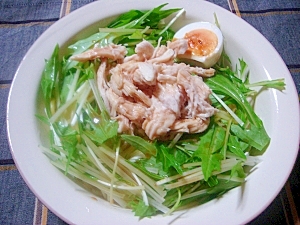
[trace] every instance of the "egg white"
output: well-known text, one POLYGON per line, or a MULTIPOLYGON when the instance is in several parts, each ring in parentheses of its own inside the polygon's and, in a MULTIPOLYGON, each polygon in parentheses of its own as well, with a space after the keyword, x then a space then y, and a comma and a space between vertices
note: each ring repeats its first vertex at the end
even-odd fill
POLYGON ((203 66, 201 67, 207 68, 211 67, 215 64, 216 64, 220 57, 223 49, 223 37, 222 33, 219 28, 215 25, 211 23, 207 22, 195 22, 187 25, 183 27, 176 32, 174 36, 174 39, 180 39, 185 37, 185 34, 194 30, 201 29, 206 29, 212 32, 216 35, 218 42, 216 48, 209 54, 205 56, 196 55, 194 54, 186 54, 178 55, 179 60, 183 61, 190 64, 197 66, 203 66))

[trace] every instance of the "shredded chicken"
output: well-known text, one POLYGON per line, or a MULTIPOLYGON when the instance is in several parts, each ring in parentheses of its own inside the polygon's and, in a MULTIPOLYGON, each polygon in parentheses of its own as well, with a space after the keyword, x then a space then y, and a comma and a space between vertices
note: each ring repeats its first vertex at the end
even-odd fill
POLYGON ((71 57, 72 60, 80 61, 83 62, 91 60, 98 58, 108 58, 114 60, 120 60, 122 61, 127 53, 126 47, 119 45, 112 44, 106 47, 96 47, 85 52, 71 57))
POLYGON ((149 42, 145 41, 139 43, 136 47, 134 55, 126 57, 126 50, 124 46, 113 45, 103 48, 95 48, 72 58, 74 60, 83 61, 98 58, 102 58, 102 63, 97 74, 98 84, 99 91, 112 118, 116 119, 119 124, 119 132, 130 133, 130 134, 141 133, 147 135, 150 140, 159 139, 165 139, 173 134, 180 132, 195 133, 202 132, 207 128, 211 116, 215 113, 216 109, 210 105, 209 96, 211 91, 203 81, 202 77, 209 77, 214 75, 214 69, 205 69, 198 67, 191 67, 183 63, 175 63, 174 60, 178 54, 183 54, 188 48, 187 42, 183 39, 179 39, 172 42, 168 42, 167 46, 157 46, 155 49, 149 42), (107 58, 118 61, 116 66, 108 70, 107 67, 107 58))

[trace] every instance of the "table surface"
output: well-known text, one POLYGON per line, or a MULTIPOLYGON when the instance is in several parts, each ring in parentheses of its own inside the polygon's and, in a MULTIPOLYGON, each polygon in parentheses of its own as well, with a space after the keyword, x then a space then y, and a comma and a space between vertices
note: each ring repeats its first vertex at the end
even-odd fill
MULTIPOLYGON (((34 195, 26 185, 19 173, 12 158, 8 144, 6 126, 6 107, 9 90, 18 65, 32 44, 49 26, 76 9, 94 1, 90 0, 33 0, 29 1, 21 0, 1 0, 0 7, 0 43, 1 47, 0 62, 0 173, 0 224, 66 224, 62 220, 45 207, 34 195)), ((293 77, 299 95, 300 89, 300 0, 209 0, 212 2, 228 10, 247 21, 267 38, 280 54, 293 77)), ((266 210, 249 224, 300 224, 299 216, 300 212, 300 162, 299 157, 287 182, 278 195, 266 210)))

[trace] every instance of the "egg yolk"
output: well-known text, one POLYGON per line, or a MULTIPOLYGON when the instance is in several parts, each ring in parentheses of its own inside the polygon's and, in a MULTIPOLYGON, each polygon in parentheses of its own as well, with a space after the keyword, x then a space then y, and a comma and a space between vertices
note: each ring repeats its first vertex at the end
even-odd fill
POLYGON ((205 29, 197 29, 186 33, 184 38, 188 40, 188 47, 189 45, 188 52, 189 52, 194 55, 202 56, 206 56, 213 52, 216 47, 217 47, 218 41, 217 36, 212 31, 205 29))

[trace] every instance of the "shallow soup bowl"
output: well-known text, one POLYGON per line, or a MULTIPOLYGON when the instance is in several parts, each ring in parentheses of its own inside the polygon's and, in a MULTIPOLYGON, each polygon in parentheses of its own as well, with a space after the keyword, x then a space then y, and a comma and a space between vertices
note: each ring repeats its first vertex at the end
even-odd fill
POLYGON ((296 90, 290 74, 282 59, 271 44, 256 30, 243 20, 226 10, 209 2, 197 0, 190 0, 186 1, 174 0, 170 1, 166 8, 184 8, 185 12, 176 22, 172 28, 177 30, 184 25, 192 22, 201 21, 215 22, 214 12, 217 16, 224 38, 224 47, 234 66, 241 57, 249 66, 252 82, 271 79, 285 78, 286 90, 281 92, 277 90, 268 90, 261 92, 255 104, 255 110, 264 123, 271 140, 269 147, 262 156, 262 160, 248 177, 244 185, 230 191, 223 196, 207 203, 184 211, 178 211, 169 216, 160 215, 140 220, 129 210, 116 207, 101 199, 97 198, 73 182, 51 164, 38 146, 43 145, 49 145, 47 130, 36 117, 42 110, 40 86, 41 76, 45 64, 44 60, 50 57, 56 44, 60 45, 62 50, 61 55, 65 52, 67 46, 75 41, 88 36, 107 24, 119 15, 132 9, 151 9, 161 4, 160 0, 146 1, 123 1, 119 0, 109 1, 100 0, 87 5, 71 13, 54 24, 39 37, 24 57, 15 75, 9 96, 7 115, 8 133, 12 155, 19 171, 29 187, 38 198, 54 213, 69 224, 117 224, 121 222, 125 224, 243 224, 249 222, 261 213, 275 198, 287 180, 295 161, 298 152, 299 138, 299 109, 296 90))

